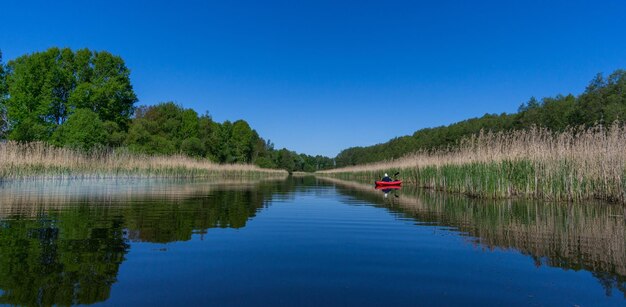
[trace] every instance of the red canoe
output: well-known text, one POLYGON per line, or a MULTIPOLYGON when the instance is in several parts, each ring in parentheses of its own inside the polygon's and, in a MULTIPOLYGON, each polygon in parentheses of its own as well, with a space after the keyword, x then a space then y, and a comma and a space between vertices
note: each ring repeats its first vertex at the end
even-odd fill
POLYGON ((402 182, 402 180, 396 180, 394 181, 387 182, 385 181, 376 181, 375 184, 377 186, 401 186, 402 182))

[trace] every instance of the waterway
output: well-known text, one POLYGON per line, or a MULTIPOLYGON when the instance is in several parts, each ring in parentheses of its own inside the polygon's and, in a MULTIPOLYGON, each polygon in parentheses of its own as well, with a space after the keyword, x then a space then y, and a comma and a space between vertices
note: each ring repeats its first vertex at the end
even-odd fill
POLYGON ((96 304, 117 306, 252 305, 292 305, 309 306, 332 305, 469 305, 624 306, 626 302, 626 213, 625 207, 600 203, 572 204, 517 201, 483 201, 460 196, 409 188, 380 191, 369 185, 312 177, 291 177, 286 180, 251 181, 239 180, 220 183, 188 180, 110 180, 12 181, 0 183, 0 305, 59 305, 96 304))

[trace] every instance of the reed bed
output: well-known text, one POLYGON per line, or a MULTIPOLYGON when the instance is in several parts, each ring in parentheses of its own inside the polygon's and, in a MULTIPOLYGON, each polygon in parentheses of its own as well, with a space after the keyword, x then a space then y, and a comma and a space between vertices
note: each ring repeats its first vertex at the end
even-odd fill
POLYGON ((39 179, 100 178, 151 178, 162 177, 175 178, 218 177, 222 179, 241 178, 284 177, 288 173, 283 170, 263 169, 253 165, 237 164, 219 164, 182 155, 166 156, 159 156, 136 154, 130 153, 124 150, 94 150, 86 152, 65 148, 61 148, 38 142, 28 143, 7 142, 0 144, 0 179, 39 179))
POLYGON ((317 172, 320 174, 348 180, 369 181, 379 177, 383 172, 392 173, 399 171, 406 182, 422 187, 460 193, 482 198, 506 198, 515 197, 561 201, 578 201, 592 199, 599 199, 626 204, 626 126, 616 123, 607 128, 600 125, 589 128, 575 128, 557 133, 543 128, 495 133, 491 132, 484 132, 462 140, 457 146, 445 149, 418 152, 395 160, 317 172))

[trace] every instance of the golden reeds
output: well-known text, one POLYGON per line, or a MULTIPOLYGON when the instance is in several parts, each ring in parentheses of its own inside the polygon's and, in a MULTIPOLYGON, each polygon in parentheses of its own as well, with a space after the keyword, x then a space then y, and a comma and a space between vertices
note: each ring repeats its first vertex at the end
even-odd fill
POLYGON ((135 154, 122 150, 96 150, 85 152, 64 148, 60 148, 38 142, 28 143, 7 142, 0 144, 0 179, 49 178, 99 178, 122 177, 170 177, 181 178, 218 176, 222 178, 273 176, 286 176, 287 172, 283 170, 263 169, 253 165, 237 164, 219 164, 203 159, 197 159, 182 155, 163 156, 135 154))
POLYGON ((461 193, 484 198, 499 198, 518 197, 538 199, 577 201, 587 199, 601 199, 622 203, 626 203, 626 127, 616 123, 607 128, 600 125, 589 128, 569 129, 563 132, 556 133, 543 128, 496 133, 484 132, 462 140, 456 147, 443 150, 421 151, 395 160, 318 172, 344 179, 371 180, 379 176, 383 172, 393 172, 400 171, 405 181, 419 186, 461 193))

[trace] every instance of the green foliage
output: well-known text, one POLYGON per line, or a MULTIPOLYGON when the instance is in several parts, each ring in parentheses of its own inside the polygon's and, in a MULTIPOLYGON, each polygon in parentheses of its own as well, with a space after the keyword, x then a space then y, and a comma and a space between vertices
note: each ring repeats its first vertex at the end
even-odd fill
POLYGON ((151 154, 174 154, 180 146, 181 138, 180 140, 182 121, 182 108, 171 102, 151 107, 144 106, 140 107, 136 110, 135 118, 132 123, 129 129, 126 143, 132 151, 151 154))
POLYGON ((213 155, 217 158, 218 161, 230 163, 234 162, 231 144, 232 128, 232 123, 229 121, 225 121, 222 125, 217 125, 213 135, 215 135, 214 139, 216 142, 212 148, 213 155))
POLYGON ((153 106, 142 106, 137 109, 135 118, 132 122, 125 143, 132 151, 153 154, 169 154, 184 153, 191 156, 211 158, 211 148, 215 146, 214 137, 214 131, 218 128, 208 115, 199 116, 193 109, 185 109, 171 101, 153 106))
POLYGON ((284 169, 291 172, 296 170, 296 164, 294 160, 295 156, 295 155, 288 150, 284 148, 278 151, 277 161, 277 164, 279 168, 284 169))
POLYGON ((184 140, 181 145, 181 151, 186 154, 190 156, 195 156, 200 157, 205 153, 205 149, 201 140, 197 137, 191 137, 184 140))
POLYGON ((111 121, 107 121, 103 123, 103 127, 106 133, 106 145, 110 147, 119 147, 123 145, 125 140, 127 136, 127 133, 121 129, 117 123, 111 121))
POLYGON ((258 138, 258 134, 251 129, 247 122, 239 120, 233 123, 231 135, 231 143, 233 155, 235 161, 244 161, 249 162, 253 160, 253 152, 255 143, 258 138))
POLYGON ((63 100, 68 86, 64 68, 67 61, 66 53, 62 53, 58 48, 52 48, 45 52, 26 55, 9 62, 6 79, 9 96, 6 102, 7 114, 9 118, 10 139, 25 141, 40 140, 48 140, 56 124, 60 124, 61 118, 65 116, 63 100))
POLYGON ((128 124, 128 121, 133 113, 133 106, 137 99, 130 82, 130 70, 126 67, 124 62, 119 56, 115 56, 105 51, 99 52, 93 52, 86 49, 78 51, 76 57, 79 58, 76 62, 74 72, 78 77, 77 85, 68 100, 70 106, 76 108, 87 108, 97 113, 103 121, 112 121, 124 127, 128 124))
POLYGON ((85 49, 74 52, 68 48, 51 48, 46 51, 25 55, 9 62, 7 66, 5 87, 9 97, 4 103, 8 120, 9 139, 24 141, 49 141, 55 130, 60 126, 78 109, 88 109, 96 113, 101 120, 113 122, 121 127, 126 127, 133 112, 133 105, 137 100, 130 83, 129 72, 122 59, 107 52, 95 52, 85 49))
MULTIPOLYGON (((213 121, 210 116, 206 114, 201 116, 191 109, 186 109, 172 102, 168 102, 150 106, 142 106, 137 109, 124 143, 131 151, 152 154, 174 154, 181 153, 191 156, 208 159, 221 163, 253 163, 264 168, 279 168, 291 171, 313 171, 333 168, 334 160, 330 158, 319 156, 314 157, 283 149, 275 151, 272 143, 261 138, 256 131, 252 129, 246 121, 238 120, 234 122, 226 121, 220 124, 213 121)), ((116 143, 109 140, 109 144, 116 143)))
POLYGON ((227 121, 221 124, 213 122, 209 115, 199 116, 193 109, 186 109, 172 102, 168 102, 152 106, 142 106, 137 109, 135 118, 131 123, 125 143, 131 151, 153 154, 170 154, 183 153, 190 156, 202 157, 223 163, 253 163, 260 155, 267 156, 267 149, 264 145, 265 141, 259 137, 258 133, 250 127, 248 123, 242 120, 238 120, 233 123, 227 121))
POLYGON ((538 100, 532 96, 526 104, 521 105, 517 113, 511 114, 486 114, 482 117, 469 119, 446 126, 418 130, 413 135, 395 138, 385 143, 364 147, 355 147, 346 149, 339 153, 335 159, 338 167, 362 164, 379 161, 394 159, 419 150, 429 150, 443 148, 457 144, 463 138, 478 133, 482 130, 497 131, 506 131, 522 129, 527 129, 533 126, 539 126, 546 127, 554 131, 562 131, 568 127, 575 126, 591 126, 597 123, 606 124, 626 119, 626 70, 617 70, 606 78, 599 74, 590 83, 585 92, 577 97, 572 95, 549 97, 538 100))
POLYGON ((88 150, 98 145, 103 145, 107 140, 107 136, 104 123, 99 118, 97 114, 87 109, 78 109, 55 131, 51 139, 54 144, 61 146, 65 146, 84 150, 88 150))
POLYGON ((260 167, 263 168, 277 168, 277 166, 275 162, 271 159, 267 157, 260 157, 255 160, 255 164, 260 167))

